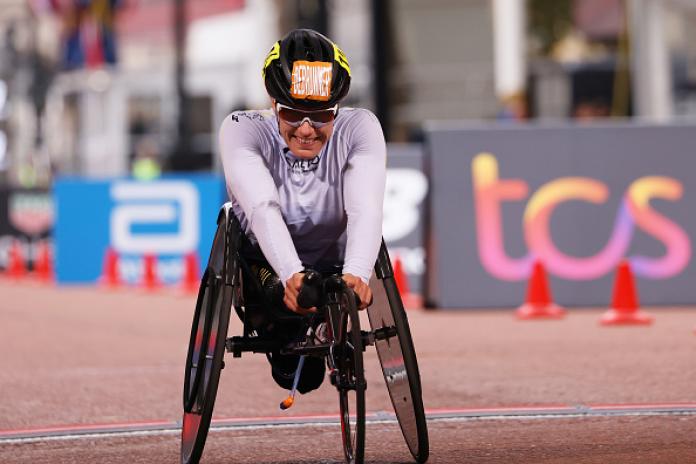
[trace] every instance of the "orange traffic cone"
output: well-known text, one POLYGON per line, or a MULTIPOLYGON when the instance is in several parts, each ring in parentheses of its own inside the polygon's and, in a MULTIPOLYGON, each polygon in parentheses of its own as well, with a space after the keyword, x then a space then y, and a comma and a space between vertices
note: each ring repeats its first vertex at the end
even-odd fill
POLYGON ((39 280, 46 283, 52 281, 54 277, 51 252, 50 247, 47 241, 42 241, 39 245, 39 249, 34 264, 34 274, 39 280))
POLYGON ((402 262, 399 256, 396 256, 393 261, 393 272, 395 281, 403 304, 406 309, 413 309, 422 308, 423 305, 421 296, 410 292, 410 287, 408 281, 408 277, 403 268, 402 262))
POLYGON ((397 255, 394 259, 393 273, 395 281, 400 294, 403 298, 406 294, 410 293, 409 288, 408 280, 403 268, 401 260, 397 255))
POLYGON ((18 241, 14 240, 10 248, 7 265, 5 272, 5 275, 13 279, 21 279, 27 275, 27 269, 21 245, 18 241))
POLYGON ((528 283, 526 302, 519 307, 516 312, 517 318, 522 319, 549 318, 556 319, 564 317, 565 313, 564 309, 553 302, 545 269, 541 261, 538 260, 534 263, 531 277, 528 283))
POLYGON ((118 255, 112 247, 108 247, 105 253, 104 258, 102 275, 100 279, 100 284, 108 288, 116 289, 122 286, 122 283, 119 272, 119 265, 118 263, 119 259, 118 255))
POLYGON ((196 252, 191 252, 184 257, 184 271, 181 283, 181 290, 187 294, 193 294, 198 293, 200 281, 200 270, 198 262, 198 256, 196 252))
POLYGON ((629 263, 625 259, 618 264, 614 288, 611 308, 601 317, 600 322, 603 325, 647 325, 653 323, 653 317, 639 310, 639 304, 633 276, 629 263))
POLYGON ((158 278, 156 269, 157 265, 157 260, 156 256, 150 254, 146 254, 143 258, 143 271, 142 288, 148 291, 153 291, 157 290, 162 286, 158 278))

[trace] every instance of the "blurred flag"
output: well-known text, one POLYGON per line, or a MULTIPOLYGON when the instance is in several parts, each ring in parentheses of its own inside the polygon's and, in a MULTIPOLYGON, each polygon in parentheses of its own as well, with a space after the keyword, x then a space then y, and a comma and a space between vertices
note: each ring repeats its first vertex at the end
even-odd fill
POLYGON ((124 2, 120 0, 34 0, 38 6, 49 6, 63 17, 64 32, 63 55, 63 64, 66 69, 73 69, 85 67, 91 68, 98 67, 104 64, 117 64, 117 49, 115 33, 115 15, 124 2))

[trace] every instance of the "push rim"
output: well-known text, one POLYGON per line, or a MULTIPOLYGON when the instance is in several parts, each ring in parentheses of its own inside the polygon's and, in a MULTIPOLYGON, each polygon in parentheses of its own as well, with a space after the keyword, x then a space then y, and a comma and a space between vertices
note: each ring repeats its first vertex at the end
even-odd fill
MULTIPOLYGON (((198 382, 193 381, 191 388, 196 387, 187 396, 190 400, 191 406, 189 410, 184 411, 182 422, 181 449, 181 462, 185 464, 194 464, 198 462, 203 451, 209 428, 218 387, 220 372, 223 366, 224 347, 229 319, 231 300, 231 290, 226 286, 222 284, 222 279, 216 277, 209 281, 203 296, 203 300, 209 300, 212 313, 205 321, 203 333, 208 333, 207 340, 201 340, 201 347, 204 354, 202 364, 197 367, 195 375, 199 378, 198 382)), ((190 366, 189 371, 194 367, 190 366)))
POLYGON ((199 366, 204 366, 207 349, 207 343, 210 337, 210 330, 211 324, 205 324, 210 319, 213 306, 214 298, 210 298, 210 293, 209 289, 211 285, 209 281, 210 270, 207 270, 202 281, 207 284, 201 285, 193 320, 189 345, 186 364, 184 386, 184 412, 191 412, 197 397, 198 387, 205 369, 198 369, 199 366))

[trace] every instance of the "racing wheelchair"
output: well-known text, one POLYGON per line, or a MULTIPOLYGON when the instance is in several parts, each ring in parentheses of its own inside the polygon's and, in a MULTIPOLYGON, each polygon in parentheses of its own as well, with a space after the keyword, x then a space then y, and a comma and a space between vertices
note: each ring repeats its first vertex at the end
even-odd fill
POLYGON ((425 463, 429 455, 428 433, 422 400, 420 376, 407 318, 396 285, 386 246, 382 243, 375 267, 376 276, 382 281, 388 304, 371 306, 367 309, 371 330, 361 330, 356 294, 345 285, 340 275, 322 275, 312 272, 306 273, 298 300, 302 307, 316 306, 318 310, 312 318, 319 318, 323 324, 324 337, 316 337, 316 320, 306 319, 307 336, 290 342, 264 337, 258 326, 258 309, 244 303, 244 287, 258 286, 258 282, 240 251, 243 234, 230 203, 225 203, 218 216, 217 228, 208 262, 201 281, 196 304, 185 365, 181 446, 181 464, 196 463, 200 460, 210 425, 225 352, 231 352, 234 357, 240 357, 244 352, 269 353, 273 351, 300 356, 291 394, 281 405, 281 410, 291 404, 304 356, 322 357, 328 366, 330 380, 338 392, 343 448, 346 462, 362 464, 364 457, 365 429, 365 394, 366 384, 363 366, 363 352, 367 346, 375 345, 387 388, 403 435, 410 452, 417 462, 425 463), (242 335, 227 337, 232 306, 243 324, 242 335))

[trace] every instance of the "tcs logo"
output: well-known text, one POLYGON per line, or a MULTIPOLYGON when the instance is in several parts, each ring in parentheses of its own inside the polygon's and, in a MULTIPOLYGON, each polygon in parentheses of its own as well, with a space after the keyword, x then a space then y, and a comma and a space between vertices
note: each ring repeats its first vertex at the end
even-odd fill
POLYGON ((659 258, 634 255, 628 257, 637 275, 654 279, 665 279, 677 275, 688 265, 691 255, 690 238, 678 224, 651 208, 650 199, 655 198, 677 202, 683 195, 683 185, 674 178, 662 176, 641 177, 632 182, 624 194, 614 224, 614 230, 603 249, 591 257, 576 257, 567 255, 556 247, 550 233, 549 223, 554 210, 566 201, 583 201, 599 205, 607 201, 610 191, 605 184, 593 178, 581 177, 566 177, 553 180, 542 186, 529 197, 524 213, 523 222, 524 235, 529 251, 526 256, 516 259, 507 256, 503 241, 501 209, 502 202, 524 200, 528 195, 528 184, 520 179, 499 179, 497 159, 492 154, 481 153, 472 160, 472 171, 479 255, 484 268, 492 275, 500 279, 514 281, 526 278, 533 259, 540 258, 553 274, 571 280, 593 280, 611 272, 619 260, 626 255, 636 226, 660 242, 666 251, 659 258))
POLYGON ((111 210, 110 221, 110 243, 118 253, 129 254, 139 254, 150 253, 158 255, 187 253, 196 249, 199 242, 200 199, 198 190, 190 182, 174 180, 150 183, 123 181, 114 182, 110 189, 110 196, 115 205, 111 210))

